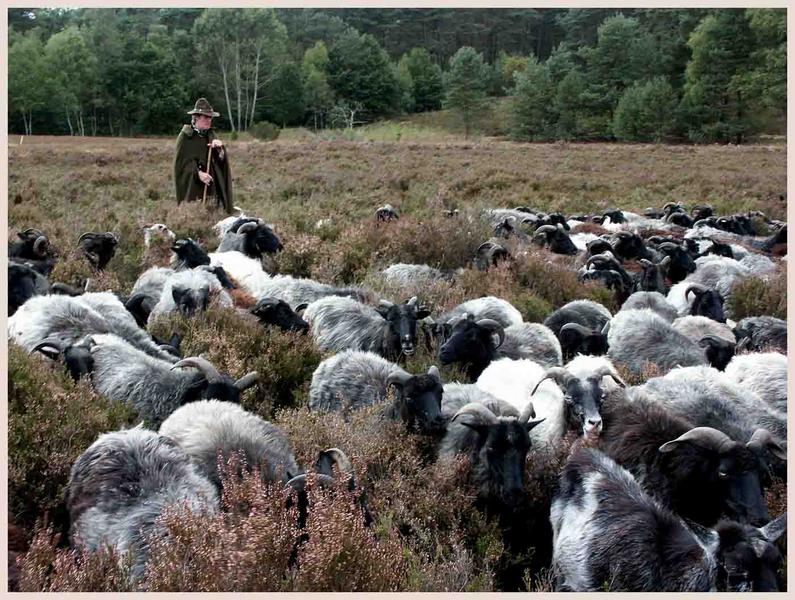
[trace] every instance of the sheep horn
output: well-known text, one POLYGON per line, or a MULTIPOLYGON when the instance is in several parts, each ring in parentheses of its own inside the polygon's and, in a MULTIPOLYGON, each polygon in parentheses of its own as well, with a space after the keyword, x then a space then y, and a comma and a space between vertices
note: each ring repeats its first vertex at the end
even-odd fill
POLYGON ((545 234, 549 232, 557 231, 557 227, 554 225, 542 225, 535 230, 534 237, 539 234, 545 234))
POLYGON ((417 296, 412 296, 406 303, 406 305, 410 306, 414 306, 417 304, 418 300, 417 296))
POLYGON ((773 456, 782 460, 786 460, 786 452, 773 437, 771 433, 765 429, 761 428, 754 431, 746 446, 752 449, 766 449, 770 451, 773 456))
POLYGON ((199 356, 185 358, 174 364, 170 369, 173 370, 178 368, 191 367, 195 368, 202 372, 209 383, 213 383, 218 382, 221 378, 219 371, 205 358, 199 356))
POLYGON ((783 534, 786 529, 786 524, 787 516, 786 518, 786 512, 781 515, 761 528, 758 529, 765 539, 772 543, 777 541, 779 537, 783 534))
POLYGON ((650 261, 646 259, 640 259, 640 264, 645 268, 651 268, 655 265, 650 261))
POLYGON ((606 365, 602 365, 594 371, 593 376, 600 380, 604 377, 610 377, 614 380, 616 384, 623 388, 626 388, 626 383, 615 373, 606 365))
POLYGON ((38 236, 43 236, 44 234, 42 231, 36 228, 29 228, 19 233, 18 232, 18 236, 23 237, 28 235, 29 234, 35 234, 38 236))
POLYGON ((412 375, 401 369, 391 372, 386 381, 387 387, 391 385, 396 385, 402 388, 405 384, 412 376, 412 375))
POLYGON ((105 233, 105 235, 110 237, 111 238, 117 243, 119 241, 117 236, 113 233, 109 231, 105 233))
POLYGON ((77 245, 79 246, 82 240, 86 238, 94 238, 98 235, 97 234, 92 232, 86 232, 82 234, 81 234, 77 241, 77 245))
POLYGON ((538 382, 531 393, 531 396, 535 394, 542 382, 548 379, 554 379, 560 388, 567 386, 568 382, 575 378, 574 376, 563 367, 551 367, 546 372, 544 376, 538 382))
POLYGON ((674 440, 668 442, 659 447, 658 452, 665 453, 672 451, 677 444, 684 442, 690 442, 702 447, 713 450, 719 453, 725 453, 733 445, 737 443, 724 433, 716 429, 709 427, 696 427, 691 429, 674 440))
POLYGON ((328 468, 328 473, 326 473, 323 465, 329 460, 332 464, 327 467, 332 467, 335 463, 341 474, 347 475, 352 477, 354 472, 352 464, 346 454, 341 450, 337 448, 330 448, 320 452, 316 464, 316 469, 320 474, 330 474, 332 469, 328 468))
POLYGON ((675 251, 681 247, 672 242, 665 242, 661 244, 659 244, 658 249, 664 252, 668 252, 675 251))
POLYGON ((241 378, 236 381, 234 385, 238 390, 242 392, 256 384, 259 380, 259 375, 256 371, 252 371, 245 375, 241 378))
POLYGON ((432 365, 428 370, 427 374, 432 377, 433 377, 441 382, 441 378, 439 370, 435 365, 432 365))
POLYGON ((33 247, 34 252, 40 256, 44 255, 46 251, 46 247, 48 240, 46 236, 42 235, 39 235, 34 242, 33 247))
POLYGON ((29 355, 41 350, 46 347, 50 347, 56 349, 60 355, 64 350, 63 344, 63 340, 57 338, 51 337, 45 339, 37 344, 30 350, 29 355))
POLYGON ((299 304, 293 309, 296 314, 298 314, 303 311, 308 307, 308 303, 307 302, 303 302, 299 304))
MULTIPOLYGON (((298 475, 289 480, 285 485, 286 488, 290 487, 300 492, 305 489, 307 475, 305 472, 304 474, 298 475)), ((328 475, 318 473, 316 476, 316 481, 323 487, 330 486, 333 482, 333 478, 328 475)))
POLYGON ((664 268, 668 267, 671 261, 671 256, 667 255, 658 263, 658 267, 664 268))
POLYGON ((627 231, 618 231, 614 233, 614 236, 618 238, 629 238, 633 237, 634 233, 627 231))
POLYGON ((684 294, 686 300, 691 291, 698 296, 702 294, 707 291, 709 291, 707 287, 701 284, 694 283, 694 284, 689 285, 684 294))
POLYGON ((606 335, 609 333, 611 324, 611 320, 609 320, 605 322, 605 324, 602 329, 601 332, 602 335, 606 335))
POLYGON ((482 319, 476 322, 478 326, 493 332, 497 334, 499 338, 499 342, 496 347, 497 349, 504 343, 505 339, 505 333, 503 327, 496 321, 492 319, 482 319))
POLYGON ((459 417, 469 415, 480 417, 481 420, 487 424, 497 424, 497 419, 494 413, 489 410, 486 406, 478 402, 472 402, 467 404, 457 411, 455 415, 452 417, 451 421, 455 421, 459 417))
POLYGON ((478 253, 487 248, 495 247, 498 245, 490 241, 485 241, 487 242, 484 242, 477 248, 476 253, 478 253))
POLYGON ((523 410, 519 418, 519 422, 525 424, 536 417, 536 413, 532 402, 528 402, 528 403, 523 410))
POLYGON ((240 234, 245 234, 252 231, 255 231, 258 226, 256 222, 250 222, 245 223, 238 228, 237 233, 240 234))
POLYGON ((561 334, 565 331, 569 330, 578 332, 581 336, 586 337, 592 335, 593 331, 584 326, 579 323, 572 322, 566 324, 561 328, 559 333, 561 334))
POLYGON ((379 301, 379 306, 386 308, 388 308, 395 305, 393 303, 387 300, 382 299, 382 300, 379 301))

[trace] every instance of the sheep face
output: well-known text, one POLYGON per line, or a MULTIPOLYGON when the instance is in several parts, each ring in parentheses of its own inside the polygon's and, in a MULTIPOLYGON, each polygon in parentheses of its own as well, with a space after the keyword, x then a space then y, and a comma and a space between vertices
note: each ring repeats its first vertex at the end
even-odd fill
POLYGON ((734 253, 730 245, 717 242, 713 241, 711 246, 706 250, 705 254, 712 254, 726 257, 730 258, 734 258, 734 253))
POLYGON ((272 229, 265 224, 260 223, 254 233, 253 241, 256 248, 260 254, 272 254, 280 251, 283 249, 283 245, 272 229))
POLYGON ((712 207, 707 205, 697 205, 692 208, 691 213, 695 221, 708 218, 712 216, 714 211, 712 207))
POLYGON ((39 229, 31 228, 16 234, 21 241, 9 245, 9 256, 35 260, 39 260, 47 258, 50 247, 48 238, 39 229))
POLYGON ((570 323, 563 326, 558 335, 564 357, 569 358, 579 354, 597 356, 606 354, 608 349, 607 338, 607 334, 597 330, 592 330, 577 323, 570 323))
POLYGON ((715 528, 719 538, 718 561, 719 565, 718 584, 719 589, 735 592, 774 592, 783 589, 778 573, 783 558, 776 546, 776 541, 786 532, 786 512, 766 526, 759 528, 734 522, 721 522, 715 528))
POLYGON ((564 396, 564 402, 566 413, 566 419, 570 429, 579 430, 588 438, 597 438, 601 433, 603 424, 600 412, 605 393, 601 386, 601 376, 595 376, 584 379, 571 378, 561 386, 564 396))
POLYGON ((501 419, 493 423, 476 423, 461 421, 461 423, 475 432, 477 437, 471 452, 471 461, 472 475, 480 500, 496 501, 499 505, 510 508, 516 508, 524 496, 524 467, 531 444, 528 431, 539 422, 524 423, 513 419, 501 419))
POLYGON ((78 240, 78 244, 82 249, 90 264, 98 270, 104 269, 113 257, 118 244, 118 240, 114 234, 110 232, 102 233, 89 233, 82 234, 78 240))
POLYGON ((665 295, 668 291, 665 281, 665 275, 671 260, 667 255, 660 263, 655 264, 645 259, 641 259, 640 263, 642 268, 636 287, 636 291, 655 291, 665 295))
POLYGON ((82 343, 74 344, 64 348, 56 341, 51 342, 46 340, 38 345, 33 350, 40 352, 51 360, 56 361, 62 356, 67 371, 74 381, 78 381, 80 378, 88 376, 93 372, 94 363, 90 350, 91 343, 82 343))
POLYGON ((172 287, 172 297, 179 311, 188 316, 192 315, 197 311, 205 311, 209 305, 210 292, 208 287, 203 287, 199 289, 189 289, 178 286, 172 287))
POLYGON ((705 356, 712 367, 723 372, 735 354, 736 344, 724 338, 717 336, 710 335, 703 338, 699 341, 699 346, 704 347, 705 356))
POLYGON ((285 331, 295 331, 306 333, 309 328, 308 324, 283 300, 271 298, 263 298, 258 301, 251 311, 260 321, 264 325, 274 325, 285 331))
POLYGON ((412 376, 403 380, 392 381, 395 393, 398 412, 401 419, 407 426, 409 431, 416 430, 425 435, 440 435, 444 433, 446 422, 441 412, 443 389, 437 370, 433 366, 428 374, 412 376))
POLYGON ((242 392, 258 382, 258 374, 254 372, 248 374, 236 381, 227 375, 221 373, 208 361, 201 357, 190 357, 181 360, 172 366, 171 370, 188 367, 196 368, 198 372, 193 374, 183 394, 178 403, 180 406, 199 399, 211 399, 239 403, 242 392))
POLYGON ((481 271, 485 271, 501 262, 510 258, 510 254, 506 248, 491 241, 487 241, 480 245, 476 251, 473 261, 475 268, 481 271))
POLYGON ((622 260, 635 259, 642 257, 646 254, 646 248, 641 237, 634 233, 621 231, 614 236, 612 247, 614 254, 622 260))
POLYGON ((49 286, 45 278, 27 265, 10 261, 8 268, 8 288, 9 316, 13 315, 20 306, 29 299, 34 296, 47 293, 49 286))
POLYGON ((677 283, 685 279, 688 274, 695 272, 696 265, 692 257, 687 250, 676 244, 669 242, 664 242, 657 247, 659 251, 670 257, 671 261, 668 267, 668 276, 672 283, 677 283))
POLYGON ((690 307, 690 314, 696 316, 703 316, 718 322, 723 323, 727 322, 723 306, 724 300, 718 292, 701 286, 691 286, 686 292, 686 297, 692 292, 695 296, 694 300, 690 307))
POLYGON ((386 320, 389 331, 390 347, 395 347, 399 346, 402 354, 410 355, 414 353, 417 340, 417 320, 425 318, 430 314, 426 307, 416 305, 416 299, 414 302, 410 301, 404 304, 398 305, 391 304, 387 306, 383 305, 376 309, 381 316, 386 320))
POLYGON ((177 240, 170 249, 175 253, 177 262, 179 268, 193 269, 202 265, 210 265, 210 259, 206 252, 202 249, 196 241, 189 238, 177 240))
POLYGON ((609 251, 612 252, 612 247, 608 241, 602 238, 598 238, 591 241, 586 244, 586 252, 589 257, 609 251))
POLYGON ((473 378, 477 377, 493 358, 495 349, 494 334, 493 330, 480 326, 474 319, 471 315, 459 320, 453 325, 448 340, 440 347, 439 358, 443 365, 461 362, 468 366, 469 376, 473 378))

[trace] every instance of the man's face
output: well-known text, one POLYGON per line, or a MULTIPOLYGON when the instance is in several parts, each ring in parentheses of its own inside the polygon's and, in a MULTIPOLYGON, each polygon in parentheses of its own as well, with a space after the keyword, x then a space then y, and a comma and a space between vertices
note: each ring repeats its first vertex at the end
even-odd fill
POLYGON ((195 118, 195 122, 196 128, 202 130, 211 128, 212 117, 207 116, 205 115, 197 114, 195 118))

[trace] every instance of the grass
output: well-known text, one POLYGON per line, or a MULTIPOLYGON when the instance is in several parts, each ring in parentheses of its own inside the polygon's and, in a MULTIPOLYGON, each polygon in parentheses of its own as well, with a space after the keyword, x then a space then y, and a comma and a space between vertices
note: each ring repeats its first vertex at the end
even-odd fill
MULTIPOLYGON (((441 111, 396 122, 373 124, 347 133, 286 129, 275 142, 259 142, 244 134, 228 145, 234 180, 236 205, 274 224, 286 250, 265 262, 268 269, 343 285, 364 285, 394 302, 416 295, 438 314, 473 296, 498 295, 513 303, 528 321, 541 321, 554 309, 575 298, 588 297, 616 310, 613 298, 602 287, 577 283, 572 260, 534 248, 485 274, 468 267, 475 249, 490 233, 476 215, 481 208, 526 205, 578 214, 613 207, 636 211, 670 201, 712 204, 718 213, 760 208, 774 218, 785 218, 786 146, 773 144, 745 146, 669 146, 601 144, 515 144, 484 136, 464 141, 451 114, 441 111), (440 268, 465 268, 453 281, 406 289, 387 284, 377 272, 393 262, 424 262, 440 268), (374 209, 389 202, 401 213, 398 222, 376 224, 374 209), (443 209, 459 208, 458 218, 444 218, 443 209)), ((257 369, 261 382, 243 396, 243 406, 285 429, 301 465, 311 465, 320 449, 338 445, 349 454, 377 522, 372 535, 352 525, 328 524, 328 519, 347 515, 345 503, 319 500, 314 536, 299 557, 309 567, 292 572, 283 560, 295 532, 277 528, 285 520, 276 490, 261 490, 262 511, 233 518, 232 514, 190 522, 168 515, 175 541, 157 547, 148 589, 219 589, 226 576, 234 589, 323 590, 491 591, 503 589, 507 569, 536 592, 552 589, 551 575, 539 562, 542 549, 502 537, 498 524, 475 509, 466 462, 434 463, 430 444, 368 410, 347 419, 310 414, 305 405, 311 374, 323 356, 306 337, 264 329, 244 314, 215 309, 194 318, 160 318, 150 329, 161 337, 182 333, 184 354, 203 354, 235 378, 257 369), (233 554, 251 569, 236 569, 225 557, 233 554), (378 567, 361 573, 350 566, 365 561, 378 567), (171 558, 188 553, 193 563, 175 563, 171 558)), ((218 243, 210 227, 224 215, 197 205, 175 206, 171 170, 174 137, 132 139, 35 137, 9 138, 9 236, 34 225, 47 233, 60 258, 52 279, 79 286, 90 277, 92 289, 128 294, 137 276, 163 256, 143 249, 142 226, 165 222, 181 237, 194 237, 212 251, 218 243), (110 230, 120 236, 120 247, 104 274, 94 273, 73 247, 81 232, 110 230)), ((57 548, 46 526, 62 531, 66 524, 62 496, 72 462, 100 433, 136 423, 136 415, 95 395, 87 384, 73 385, 62 373, 12 347, 10 356, 9 437, 10 524, 32 550, 19 575, 19 587, 28 590, 128 590, 121 567, 112 555, 83 556, 57 548)), ((766 310, 785 317, 786 286, 783 275, 776 284, 750 278, 735 289, 734 313, 744 315, 766 310)), ((539 465, 528 460, 528 493, 535 504, 526 521, 543 518, 560 461, 539 465)), ((421 346, 406 366, 410 372, 424 372, 436 361, 434 349, 421 346)), ((444 381, 462 378, 458 368, 441 369, 444 381)))

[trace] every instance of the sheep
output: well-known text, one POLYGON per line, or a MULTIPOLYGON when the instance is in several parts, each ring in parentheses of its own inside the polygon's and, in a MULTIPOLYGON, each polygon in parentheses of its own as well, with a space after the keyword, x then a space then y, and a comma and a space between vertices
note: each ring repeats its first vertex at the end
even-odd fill
POLYGON ((532 435, 534 443, 549 447, 556 446, 569 429, 579 430, 589 439, 597 439, 603 427, 599 409, 606 394, 615 389, 615 384, 622 388, 626 385, 620 378, 610 362, 603 357, 589 357, 579 356, 564 367, 546 368, 530 360, 516 360, 504 359, 494 362, 481 374, 476 383, 478 387, 511 404, 521 413, 532 399, 537 417, 546 419, 543 425, 535 430, 532 435), (602 383, 605 377, 612 378, 614 385, 602 383))
POLYGON ((394 207, 390 204, 386 204, 375 211, 376 221, 381 222, 387 222, 399 219, 398 213, 394 207))
POLYGON ((393 400, 384 408, 387 418, 403 421, 409 430, 416 429, 425 434, 434 435, 443 433, 445 422, 441 415, 442 383, 438 369, 433 365, 425 375, 411 375, 400 367, 371 352, 347 350, 322 361, 313 374, 309 394, 309 409, 316 411, 339 411, 344 408, 353 410, 376 404, 384 404, 391 394, 393 400))
POLYGON ((207 265, 211 264, 210 257, 199 244, 198 242, 190 238, 176 240, 171 247, 173 253, 170 264, 174 270, 179 270, 192 269, 203 265, 207 265))
POLYGON ((86 450, 80 455, 72 467, 66 493, 66 506, 69 513, 71 544, 95 551, 108 545, 115 550, 131 556, 130 578, 136 582, 143 577, 148 556, 148 544, 152 535, 163 535, 165 531, 157 519, 171 505, 182 505, 194 512, 215 513, 219 507, 218 494, 213 486, 190 461, 187 455, 171 441, 154 432, 139 428, 103 434, 86 450))
POLYGON ((539 323, 524 323, 504 328, 497 322, 491 319, 483 319, 475 320, 474 316, 466 314, 453 323, 449 337, 439 349, 439 358, 442 364, 463 363, 468 377, 475 380, 486 367, 494 360, 505 357, 515 359, 530 358, 549 366, 562 365, 562 352, 560 344, 550 329, 539 323), (499 340, 495 343, 494 338, 495 334, 499 340))
POLYGON ((113 333, 121 337, 134 347, 152 357, 174 363, 175 359, 169 352, 159 347, 145 331, 138 326, 134 319, 116 296, 108 292, 86 293, 78 297, 55 295, 37 296, 27 301, 8 321, 8 336, 29 353, 41 341, 47 339, 60 340, 59 345, 65 347, 91 334, 113 333))
POLYGON ((486 271, 490 268, 497 265, 502 262, 511 258, 511 254, 508 248, 497 238, 492 238, 479 245, 475 252, 475 255, 472 262, 475 269, 482 271, 486 271))
POLYGON ((93 267, 98 270, 103 270, 114 255, 119 241, 116 235, 111 232, 101 233, 87 232, 80 235, 77 242, 77 246, 81 248, 86 258, 93 267))
POLYGON ((584 354, 604 354, 607 350, 607 331, 612 316, 609 310, 601 304, 590 300, 575 300, 564 305, 552 313, 544 320, 544 324, 554 333, 560 342, 563 358, 570 358, 579 353, 584 354))
POLYGON ((656 246, 656 250, 666 256, 671 258, 667 268, 667 275, 671 282, 675 284, 685 279, 697 270, 697 265, 685 248, 678 244, 670 242, 664 242, 656 246))
POLYGON ((665 281, 665 277, 669 266, 671 262, 671 257, 667 256, 658 263, 654 263, 646 259, 640 259, 642 270, 637 276, 633 289, 633 291, 655 291, 665 295, 669 289, 665 281))
POLYGON ((291 331, 305 333, 309 332, 309 325, 298 313, 307 306, 306 304, 300 305, 294 310, 283 300, 271 298, 260 298, 249 312, 257 317, 260 323, 264 325, 275 325, 284 331, 291 331))
POLYGON ((450 459, 461 453, 468 454, 471 467, 471 477, 475 487, 478 499, 490 511, 502 512, 513 509, 520 503, 523 497, 525 462, 531 443, 529 435, 543 421, 530 419, 534 417, 532 403, 519 415, 501 415, 480 402, 471 402, 459 409, 452 417, 439 447, 439 459, 450 459))
POLYGON ((238 219, 224 235, 216 252, 222 253, 232 251, 238 251, 252 258, 260 259, 264 253, 274 253, 283 249, 283 244, 268 225, 251 220, 238 219))
POLYGON ((220 240, 239 219, 253 220, 257 222, 262 222, 260 219, 248 217, 240 207, 234 207, 234 209, 237 213, 237 215, 228 216, 216 223, 212 228, 220 240))
POLYGON ((284 432, 269 422, 231 402, 215 400, 200 400, 178 408, 167 417, 159 427, 159 434, 174 441, 190 458, 201 473, 221 491, 221 475, 218 470, 219 459, 226 462, 234 452, 240 453, 248 469, 257 469, 263 482, 273 481, 285 483, 301 473, 284 432))
POLYGON ((621 260, 649 258, 648 252, 642 238, 636 233, 628 231, 616 231, 611 238, 612 253, 621 260))
MULTIPOLYGON (((97 392, 110 400, 119 401, 129 405, 152 427, 157 427, 175 410, 183 405, 203 398, 239 402, 241 393, 256 383, 258 376, 256 372, 250 373, 236 381, 221 373, 208 361, 201 357, 190 357, 174 362, 169 362, 148 356, 119 337, 111 334, 95 334, 78 341, 74 346, 83 346, 90 352, 92 385, 97 392), (175 370, 187 368, 197 369, 193 371, 175 370)), ((32 350, 53 346, 65 353, 68 346, 50 337, 38 343, 32 350)))
POLYGON ((733 330, 736 337, 738 350, 758 352, 767 351, 777 351, 787 353, 787 324, 785 320, 770 316, 759 316, 757 317, 747 317, 737 322, 733 330))
POLYGON ((740 354, 733 358, 724 371, 727 377, 737 384, 757 394, 774 409, 784 414, 787 414, 787 356, 776 352, 740 354))
POLYGON ((40 230, 34 228, 30 228, 17 233, 19 240, 8 244, 8 258, 27 259, 37 261, 43 260, 48 257, 49 245, 49 241, 46 235, 40 230))
POLYGON ((559 223, 556 225, 543 225, 535 230, 532 240, 536 243, 548 247, 550 251, 557 254, 570 255, 576 255, 579 251, 566 232, 565 227, 559 223))
POLYGON ((382 277, 391 283, 403 286, 418 285, 433 283, 441 281, 449 281, 453 279, 455 275, 460 275, 464 269, 440 270, 424 264, 416 264, 396 263, 381 271, 382 277))
POLYGON ((628 472, 598 450, 582 447, 570 458, 561 475, 550 513, 553 535, 552 569, 556 574, 556 590, 561 591, 590 591, 609 590, 676 592, 715 591, 719 588, 734 591, 777 591, 776 573, 782 558, 774 544, 786 529, 786 513, 762 528, 723 520, 712 530, 687 523, 646 494, 628 472))
POLYGON ((704 285, 692 282, 688 279, 671 287, 666 299, 677 309, 678 316, 694 315, 707 317, 721 323, 726 323, 726 318, 724 308, 724 298, 719 292, 704 285))
POLYGON ((167 280, 175 273, 174 269, 163 267, 152 267, 140 275, 133 286, 130 295, 125 302, 125 307, 133 316, 140 327, 145 327, 153 308, 159 301, 167 280))
POLYGON ((312 335, 318 347, 324 351, 338 351, 347 349, 370 350, 390 360, 395 360, 404 355, 408 356, 414 354, 417 337, 417 320, 428 316, 429 312, 426 307, 419 305, 415 295, 404 304, 397 305, 384 301, 376 309, 349 298, 341 297, 329 297, 320 299, 310 303, 304 312, 304 318, 310 325, 312 335))
POLYGON ((731 328, 727 325, 702 316, 687 316, 677 318, 672 324, 673 329, 682 334, 693 342, 697 344, 705 337, 710 335, 725 339, 727 343, 733 347, 736 345, 736 338, 731 328))
POLYGON ((152 322, 161 315, 179 311, 187 315, 191 315, 197 311, 205 311, 211 303, 220 307, 233 307, 233 302, 231 296, 223 287, 215 274, 201 267, 195 269, 179 271, 170 275, 165 281, 159 299, 150 312, 148 322, 152 322))
POLYGON ((497 416, 509 416, 520 417, 520 412, 512 404, 498 398, 474 384, 466 384, 458 382, 450 382, 443 385, 442 408, 442 416, 449 421, 463 407, 473 402, 483 404, 497 416))
POLYGON ((763 491, 770 483, 768 454, 783 460, 787 455, 764 428, 756 430, 749 440, 734 441, 724 433, 711 427, 697 427, 647 398, 640 392, 632 392, 632 401, 616 403, 605 417, 607 425, 601 439, 601 449, 634 475, 643 489, 677 514, 705 526, 714 525, 722 515, 758 526, 769 522, 763 491))
POLYGON ((50 284, 47 278, 25 264, 10 260, 8 267, 8 316, 13 315, 26 301, 35 296, 47 295, 50 291, 50 284))
POLYGON ((724 368, 734 353, 734 345, 721 338, 709 335, 695 343, 673 328, 671 324, 649 309, 619 311, 613 319, 608 334, 608 356, 614 361, 623 364, 632 374, 641 375, 645 365, 650 364, 665 372, 677 366, 691 366, 711 364, 724 368))
POLYGON ((436 323, 451 323, 465 314, 471 315, 476 319, 492 319, 505 328, 523 323, 522 313, 506 300, 492 296, 485 296, 463 302, 436 319, 436 323))
POLYGON ((763 428, 769 431, 780 446, 786 447, 786 414, 772 408, 758 395, 746 387, 742 387, 716 369, 704 366, 673 369, 664 376, 649 379, 640 389, 649 397, 696 426, 714 427, 736 440, 749 439, 757 429, 763 428))

